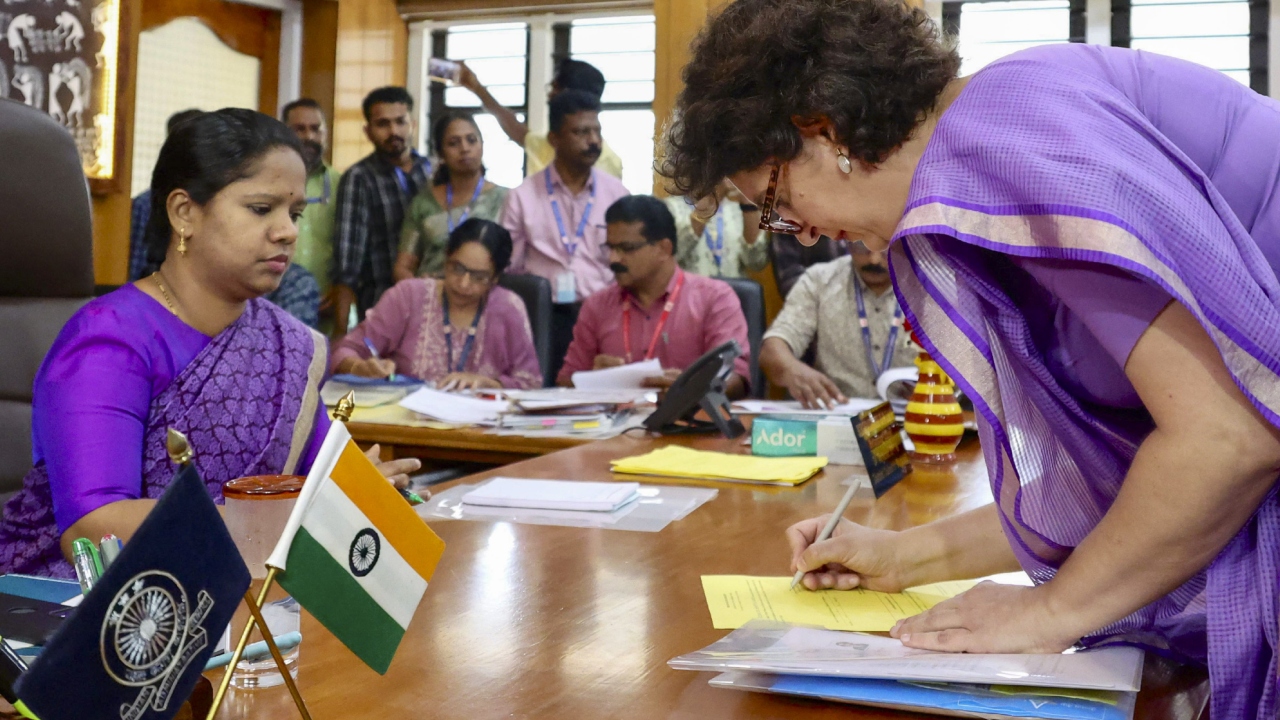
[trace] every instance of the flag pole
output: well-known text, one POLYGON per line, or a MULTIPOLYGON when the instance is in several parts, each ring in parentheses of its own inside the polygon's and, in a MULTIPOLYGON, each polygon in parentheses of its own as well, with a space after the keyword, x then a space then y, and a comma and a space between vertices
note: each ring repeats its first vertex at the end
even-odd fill
MULTIPOLYGON (((260 614, 260 609, 278 572, 278 568, 267 566, 267 576, 256 600, 248 590, 244 599, 250 610, 251 616, 247 622, 214 696, 207 720, 214 720, 229 688, 231 678, 248 642, 250 635, 255 624, 264 629, 261 633, 304 720, 311 720, 308 710, 265 623, 260 614)), ((355 407, 355 391, 350 391, 336 404, 333 414, 334 421, 348 422, 355 407)), ((173 435, 182 436, 170 428, 169 451, 174 461, 178 462, 173 441, 173 435)), ((181 442, 185 446, 185 437, 181 442)))

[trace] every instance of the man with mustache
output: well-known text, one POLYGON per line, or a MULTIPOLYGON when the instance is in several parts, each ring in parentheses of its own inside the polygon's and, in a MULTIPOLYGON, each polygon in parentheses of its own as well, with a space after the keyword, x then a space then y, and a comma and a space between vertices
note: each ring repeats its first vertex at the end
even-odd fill
POLYGON ((334 293, 335 299, 334 338, 346 335, 352 305, 356 305, 360 318, 395 281, 393 273, 402 222, 409 204, 420 188, 428 184, 431 171, 430 164, 414 147, 413 99, 405 88, 390 86, 376 89, 367 95, 361 106, 366 120, 365 134, 374 146, 374 152, 344 172, 338 187, 336 205, 334 293))
MULTIPOLYGON (((506 135, 514 142, 524 148, 526 153, 526 173, 529 177, 541 171, 554 159, 554 152, 547 135, 530 131, 528 124, 520 119, 513 111, 499 103, 480 82, 474 72, 463 63, 459 63, 461 67, 460 85, 469 89, 477 96, 485 110, 495 117, 506 135)), ((606 82, 602 72, 589 63, 567 58, 557 64, 555 75, 548 90, 548 103, 559 93, 571 90, 580 90, 600 98, 604 91, 606 82)), ((608 144, 602 140, 600 157, 597 163, 597 168, 617 178, 622 178, 622 160, 608 144)))
POLYGON ((285 105, 280 118, 298 137, 302 144, 303 156, 307 171, 306 192, 307 206, 298 222, 298 234, 293 263, 306 269, 314 276, 321 298, 319 309, 322 328, 327 332, 333 329, 333 237, 336 203, 335 196, 341 174, 325 162, 324 155, 327 144, 327 122, 322 108, 315 99, 301 98, 285 105))
POLYGON ((860 242, 851 244, 851 255, 809 267, 786 297, 785 305, 764 336, 759 363, 770 382, 784 388, 806 408, 830 407, 851 397, 872 398, 877 396, 875 384, 879 375, 890 367, 910 366, 918 350, 908 346, 908 333, 902 330, 902 314, 892 289, 885 253, 868 251, 860 242), (816 338, 814 368, 798 359, 816 338))
MULTIPOLYGON (((677 232, 674 218, 664 202, 645 194, 618 199, 606 212, 607 236, 605 252, 618 283, 593 294, 583 305, 565 362, 557 377, 558 385, 571 386, 573 373, 658 358, 665 374, 646 380, 647 387, 668 388, 682 371, 705 353, 732 339, 748 349, 747 324, 737 296, 727 282, 683 271, 676 262, 677 232)), ((739 356, 725 388, 730 399, 746 395, 750 358, 739 356)))
POLYGON ((500 222, 512 235, 513 247, 510 270, 543 276, 551 283, 553 292, 552 371, 559 369, 569 345, 582 300, 610 284, 613 279, 603 247, 605 240, 605 209, 629 193, 619 180, 594 168, 601 155, 600 99, 586 92, 571 90, 557 94, 550 104, 550 132, 547 138, 555 149, 555 159, 546 169, 531 176, 509 193, 500 222))

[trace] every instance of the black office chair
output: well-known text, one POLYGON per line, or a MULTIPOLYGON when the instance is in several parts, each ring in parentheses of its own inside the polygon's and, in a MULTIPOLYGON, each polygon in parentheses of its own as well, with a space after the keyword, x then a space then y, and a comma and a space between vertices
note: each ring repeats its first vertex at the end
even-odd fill
POLYGON ((544 387, 553 386, 555 378, 552 374, 551 341, 552 307, 552 294, 550 282, 541 276, 529 274, 503 274, 499 280, 499 285, 519 295, 524 302, 531 325, 535 349, 544 378, 544 387))
POLYGON ((0 205, 4 218, 0 239, 0 253, 5 265, 0 277, 0 352, 0 499, 20 488, 22 479, 31 467, 31 425, 33 380, 41 362, 68 318, 94 295, 90 199, 80 160, 70 134, 45 113, 13 101, 0 99, 0 144, 5 157, 0 166, 0 205))
POLYGON ((747 278, 717 278, 729 284, 738 296, 747 322, 748 336, 750 347, 750 398, 765 398, 765 378, 759 366, 759 355, 766 323, 763 290, 759 283, 747 278))

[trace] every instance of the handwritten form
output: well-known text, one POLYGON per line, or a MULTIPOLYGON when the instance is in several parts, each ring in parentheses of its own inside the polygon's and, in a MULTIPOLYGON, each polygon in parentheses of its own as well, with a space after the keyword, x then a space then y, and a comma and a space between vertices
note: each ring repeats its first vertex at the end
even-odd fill
POLYGON ((918 587, 899 593, 885 593, 859 589, 848 591, 827 590, 810 591, 800 586, 790 590, 791 578, 732 575, 708 575, 701 578, 715 629, 738 629, 753 619, 769 620, 798 625, 818 626, 833 630, 869 632, 888 632, 897 621, 920 613, 973 587, 977 581, 953 581, 918 587))

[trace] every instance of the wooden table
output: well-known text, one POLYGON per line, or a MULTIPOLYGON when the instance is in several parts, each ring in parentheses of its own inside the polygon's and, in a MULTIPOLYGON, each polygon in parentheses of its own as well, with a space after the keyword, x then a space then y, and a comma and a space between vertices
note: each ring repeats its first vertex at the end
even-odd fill
POLYGON ((423 459, 426 465, 431 461, 473 463, 489 465, 504 465, 590 442, 579 438, 547 437, 499 436, 477 428, 455 429, 441 429, 373 423, 351 422, 348 427, 354 439, 364 447, 378 442, 382 447, 384 459, 415 457, 423 459))
MULTIPOLYGON (((899 714, 790 698, 709 688, 707 674, 668 669, 668 659, 708 645, 726 633, 712 628, 700 583, 701 574, 788 575, 788 553, 782 531, 793 522, 831 510, 846 489, 841 482, 862 468, 836 466, 798 488, 718 483, 719 497, 657 534, 464 521, 432 521, 432 527, 449 546, 387 676, 379 678, 305 613, 298 682, 315 718, 423 718, 471 720, 506 718, 606 719, 617 718, 655 719, 905 717, 899 714)), ((855 501, 846 517, 877 527, 901 529, 968 510, 992 500, 976 440, 968 439, 952 467, 922 467, 877 501, 855 501)), ((609 461, 673 442, 719 451, 746 452, 740 442, 717 438, 650 439, 633 434, 570 449, 460 480, 469 483, 497 473, 525 477, 609 480, 609 461)), ((1138 717, 1198 717, 1207 686, 1202 673, 1150 661, 1138 717)), ((234 692, 220 718, 296 718, 286 691, 234 692)))

